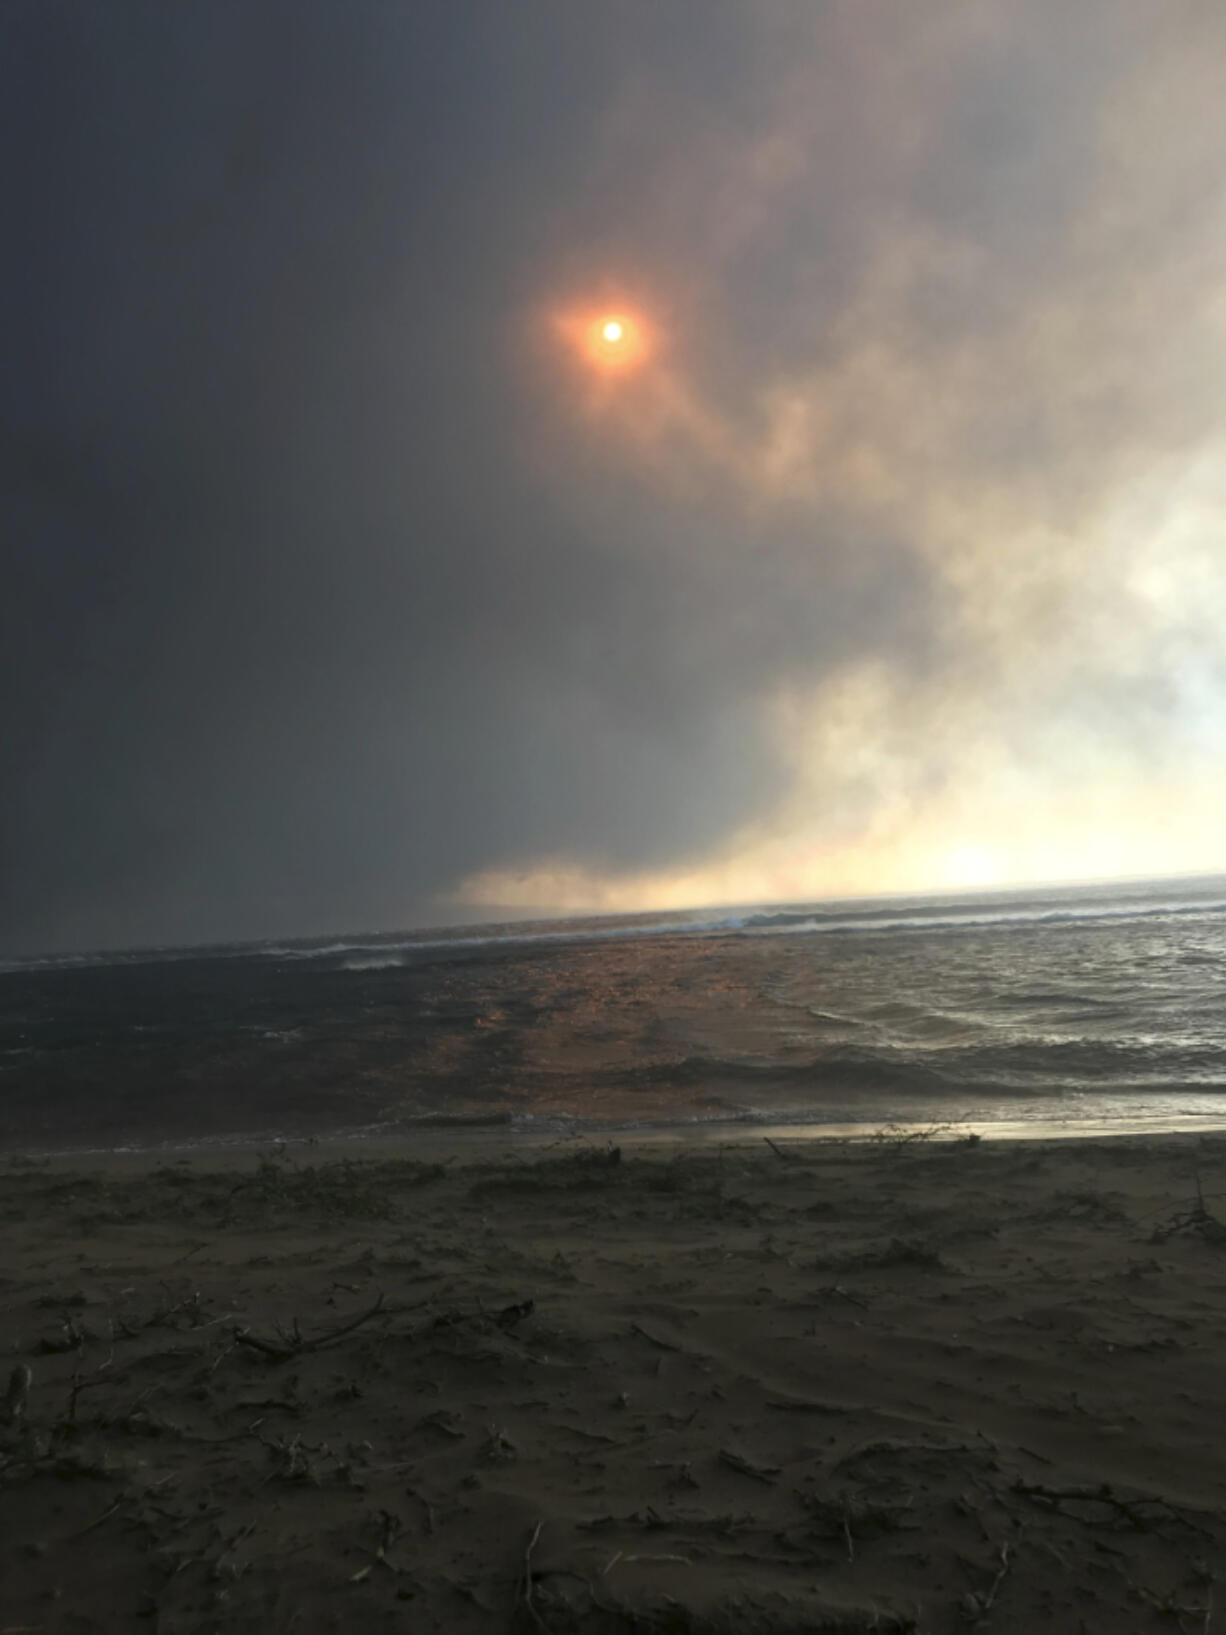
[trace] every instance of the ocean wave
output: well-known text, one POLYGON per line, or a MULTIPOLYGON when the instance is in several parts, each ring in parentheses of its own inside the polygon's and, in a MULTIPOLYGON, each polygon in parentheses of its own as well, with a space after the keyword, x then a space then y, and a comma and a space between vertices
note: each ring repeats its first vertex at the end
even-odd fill
POLYGON ((699 936, 740 931, 744 918, 736 916, 715 920, 688 920, 603 927, 569 926, 559 921, 549 930, 501 928, 488 934, 395 937, 384 934, 318 943, 296 942, 262 942, 54 954, 0 959, 0 974, 68 971, 108 966, 215 960, 298 962, 343 960, 342 969, 374 969, 374 962, 406 963, 400 956, 554 944, 620 941, 672 936, 699 936), (354 963, 369 958, 370 964, 354 963))
POLYGON ((692 1054, 672 1062, 646 1064, 625 1075, 625 1081, 644 1088, 739 1084, 810 1089, 821 1096, 831 1091, 866 1089, 936 1092, 944 1086, 942 1075, 928 1064, 902 1051, 853 1048, 829 1053, 802 1063, 785 1063, 763 1059, 692 1054))
POLYGON ((319 946, 282 945, 259 948, 258 952, 267 959, 306 960, 333 958, 342 955, 379 956, 397 954, 434 953, 504 947, 527 947, 544 944, 622 941, 671 936, 698 936, 739 931, 745 923, 740 917, 714 921, 680 921, 651 925, 635 925, 594 928, 561 926, 548 930, 502 930, 488 935, 458 935, 442 937, 408 938, 404 940, 336 943, 319 946))
MULTIPOLYGON (((132 950, 64 953, 0 959, 0 974, 37 974, 104 966, 215 960, 235 960, 333 964, 335 969, 366 970, 432 957, 557 945, 593 944, 666 938, 831 936, 975 932, 1121 924, 1169 919, 1185 923, 1200 919, 1217 926, 1226 910, 1221 881, 1203 882, 1204 896, 1182 895, 1160 881, 1147 893, 1134 888, 1109 898, 1104 890, 1087 895, 1076 890, 1010 894, 1007 900, 976 898, 815 904, 662 917, 639 915, 615 919, 538 921, 440 931, 381 932, 323 939, 284 939, 185 947, 162 946, 132 950)), ((1183 955, 1184 962, 1212 958, 1192 950, 1183 955)))
MULTIPOLYGON (((457 1129, 510 1128, 515 1115, 508 1111, 471 1113, 440 1111, 426 1111, 416 1114, 405 1115, 395 1122, 416 1129, 457 1129)), ((388 1128, 397 1127, 393 1122, 388 1128)))
POLYGON ((1057 909, 1041 908, 975 912, 924 911, 888 916, 876 910, 852 915, 812 912, 749 916, 744 922, 740 933, 747 936, 954 931, 1092 924, 1172 917, 1201 916, 1208 918, 1226 914, 1226 900, 1201 903, 1175 903, 1124 905, 1114 908, 1057 909))
POLYGON ((693 1053, 676 1060, 644 1064, 625 1073, 609 1072, 606 1081, 648 1090, 716 1086, 758 1087, 809 1093, 820 1100, 834 1094, 973 1095, 1059 1095, 1071 1090, 1109 1089, 1118 1094, 1165 1091, 1216 1095, 1226 1091, 1226 1051, 1215 1046, 1161 1045, 1091 1039, 1068 1040, 1035 1037, 1004 1042, 944 1043, 933 1045, 847 1045, 827 1048, 799 1063, 764 1058, 693 1053))

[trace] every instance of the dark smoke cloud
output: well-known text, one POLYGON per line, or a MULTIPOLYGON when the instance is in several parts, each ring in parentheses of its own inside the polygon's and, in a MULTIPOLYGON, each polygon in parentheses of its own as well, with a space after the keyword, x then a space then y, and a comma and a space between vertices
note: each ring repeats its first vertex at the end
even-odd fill
MULTIPOLYGON (((210 939, 428 920, 467 879, 562 863, 602 879, 688 868, 802 805, 845 837, 873 821, 874 801, 949 788, 985 697, 1030 761, 1050 754, 1053 715, 1077 758, 1086 720, 1123 765, 1148 701, 1159 734, 1183 698, 1140 610, 1084 543, 1121 478, 1203 446, 1221 376, 1196 369, 1213 231, 1210 119, 1224 29, 1209 6, 1059 5, 731 4, 247 4, 228 6, 14 4, 0 18, 5 350, 0 406, 3 531, 0 939, 11 949, 210 939), (592 418, 543 315, 605 287, 647 303, 667 344, 667 396, 653 419, 592 418), (854 730, 881 754, 870 775, 823 737, 823 689, 882 675, 889 724, 862 710, 854 730), (1047 691, 1030 664, 1064 642, 1086 673, 1047 691), (1091 577, 1106 633, 1089 661, 1074 589, 1091 577), (780 699, 809 700, 814 742, 777 730, 780 699)), ((1192 618, 1178 654, 1205 645, 1192 618)))

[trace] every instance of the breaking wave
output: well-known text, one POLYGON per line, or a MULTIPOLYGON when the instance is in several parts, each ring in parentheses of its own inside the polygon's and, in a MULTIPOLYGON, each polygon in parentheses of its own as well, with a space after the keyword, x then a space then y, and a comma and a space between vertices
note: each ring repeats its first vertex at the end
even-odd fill
MULTIPOLYGON (((857 900, 708 912, 589 917, 428 930, 197 946, 64 953, 0 960, 0 973, 70 970, 100 966, 225 959, 322 963, 357 972, 424 960, 555 945, 666 938, 867 936, 988 931, 995 929, 1042 930, 1159 919, 1215 921, 1226 915, 1226 882, 1216 879, 1114 887, 1058 888, 939 897, 857 900)), ((1189 951, 1185 962, 1215 962, 1219 956, 1189 951)))

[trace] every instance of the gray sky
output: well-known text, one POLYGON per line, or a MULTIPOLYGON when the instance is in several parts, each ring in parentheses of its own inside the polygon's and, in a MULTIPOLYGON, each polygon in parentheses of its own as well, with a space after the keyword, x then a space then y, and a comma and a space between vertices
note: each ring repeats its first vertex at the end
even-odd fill
POLYGON ((11 951, 302 933, 545 908, 619 908, 1226 866, 1226 284, 1226 13, 1216 0, 795 0, 665 0, 141 5, 12 0, 0 13, 1 322, 0 942, 11 951))

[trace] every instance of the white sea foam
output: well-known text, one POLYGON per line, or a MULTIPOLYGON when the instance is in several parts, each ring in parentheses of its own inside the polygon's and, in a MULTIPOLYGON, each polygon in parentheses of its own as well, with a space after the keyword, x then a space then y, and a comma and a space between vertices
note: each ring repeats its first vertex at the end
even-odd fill
POLYGON ((1065 888, 921 899, 884 899, 773 906, 687 917, 638 915, 615 918, 541 921, 438 932, 363 935, 320 941, 303 940, 123 951, 98 951, 0 960, 0 972, 69 970, 107 965, 145 964, 200 959, 241 959, 292 962, 337 962, 341 969, 356 971, 390 968, 436 954, 671 937, 696 938, 719 936, 779 937, 920 932, 950 932, 1084 924, 1158 918, 1221 917, 1226 911, 1221 880, 1107 887, 1065 888))

